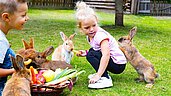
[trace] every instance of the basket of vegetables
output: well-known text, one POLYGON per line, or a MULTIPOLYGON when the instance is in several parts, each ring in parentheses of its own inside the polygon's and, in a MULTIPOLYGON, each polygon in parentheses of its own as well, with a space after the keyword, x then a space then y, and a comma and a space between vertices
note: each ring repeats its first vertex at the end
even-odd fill
POLYGON ((65 88, 68 87, 71 92, 73 84, 74 83, 75 83, 77 79, 78 75, 79 75, 84 72, 86 71, 78 71, 75 69, 71 69, 65 68, 67 69, 61 69, 59 68, 54 71, 49 69, 34 69, 31 65, 30 69, 32 77, 31 92, 32 96, 57 96, 62 93, 65 88))

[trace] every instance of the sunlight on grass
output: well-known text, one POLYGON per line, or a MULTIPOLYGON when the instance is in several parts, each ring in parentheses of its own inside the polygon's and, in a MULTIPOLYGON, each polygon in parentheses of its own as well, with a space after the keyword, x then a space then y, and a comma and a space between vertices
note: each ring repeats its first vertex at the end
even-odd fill
MULTIPOLYGON (((108 13, 98 12, 99 23, 103 28, 109 32, 118 40, 120 36, 127 35, 129 31, 132 27, 136 26, 138 27, 138 31, 134 39, 134 45, 138 48, 142 55, 143 55, 153 63, 157 71, 160 75, 160 78, 156 79, 156 83, 152 89, 147 89, 144 82, 137 83, 133 80, 138 76, 136 72, 128 62, 126 69, 123 73, 118 75, 114 74, 111 74, 113 81, 114 86, 110 88, 98 90, 94 89, 88 89, 87 84, 88 86, 88 80, 87 76, 95 72, 92 67, 88 63, 84 57, 76 57, 75 55, 71 62, 73 66, 81 70, 85 70, 87 73, 80 75, 80 76, 73 89, 71 92, 67 89, 63 92, 62 96, 167 96, 171 95, 171 74, 170 76, 171 70, 171 63, 170 65, 171 58, 170 51, 171 45, 171 18, 167 18, 167 19, 149 16, 137 15, 124 15, 124 23, 125 27, 114 27, 114 14, 108 13)), ((40 10, 30 9, 28 13, 30 18, 30 19, 25 26, 24 30, 20 31, 12 30, 7 36, 7 37, 11 44, 13 49, 16 51, 23 47, 21 39, 29 40, 33 36, 35 43, 35 49, 40 52, 46 49, 47 47, 52 46, 56 47, 63 42, 59 34, 60 31, 62 31, 68 36, 76 32, 77 34, 74 39, 75 49, 77 50, 90 48, 89 44, 88 44, 84 35, 80 33, 76 27, 76 23, 73 10, 40 10)), ((47 59, 51 59, 50 55, 47 59)))

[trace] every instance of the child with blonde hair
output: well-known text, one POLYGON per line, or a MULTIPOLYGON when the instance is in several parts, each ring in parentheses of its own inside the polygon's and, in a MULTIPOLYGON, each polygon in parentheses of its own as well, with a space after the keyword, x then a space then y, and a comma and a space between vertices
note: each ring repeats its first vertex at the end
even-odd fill
POLYGON ((86 4, 85 2, 77 2, 76 7, 76 14, 75 14, 78 25, 78 28, 86 35, 88 43, 90 44, 92 48, 89 49, 89 51, 82 51, 77 53, 77 56, 86 56, 86 58, 95 70, 96 72, 95 74, 91 74, 88 76, 89 80, 89 84, 88 87, 91 88, 105 88, 113 86, 112 80, 108 73, 108 71, 115 74, 119 74, 123 72, 125 68, 127 61, 123 53, 119 48, 118 44, 114 37, 109 34, 111 33, 109 33, 103 29, 98 25, 98 21, 97 16, 94 10, 87 5, 86 4))
POLYGON ((11 56, 15 56, 15 55, 14 51, 10 48, 10 45, 6 37, 7 33, 8 35, 9 30, 14 29, 20 30, 23 29, 25 23, 28 21, 29 17, 27 15, 28 8, 26 0, 0 0, 0 96, 2 95, 2 92, 4 88, 5 84, 7 80, 7 76, 12 74, 12 73, 16 71, 13 69, 11 69, 12 64, 10 60, 10 54, 11 56))

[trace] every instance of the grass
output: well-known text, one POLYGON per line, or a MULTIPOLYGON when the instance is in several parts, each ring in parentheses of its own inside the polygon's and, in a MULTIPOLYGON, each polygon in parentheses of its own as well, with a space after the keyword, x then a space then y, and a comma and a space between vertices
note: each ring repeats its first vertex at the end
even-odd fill
MULTIPOLYGON (((109 73, 112 77, 114 86, 110 88, 97 90, 98 89, 87 89, 88 81, 87 76, 95 72, 93 69, 84 57, 76 57, 75 55, 71 62, 71 64, 79 70, 84 70, 87 72, 80 75, 78 80, 74 86, 71 92, 67 89, 65 89, 61 96, 171 96, 171 83, 170 81, 171 77, 170 72, 171 74, 171 54, 170 56, 171 50, 170 51, 171 45, 171 18, 158 18, 149 16, 137 15, 124 15, 124 23, 125 27, 117 27, 113 26, 114 24, 114 14, 108 13, 98 12, 99 19, 99 23, 103 28, 109 32, 114 36, 117 41, 120 36, 127 35, 129 31, 132 27, 136 26, 138 27, 138 31, 134 39, 134 44, 145 57, 151 61, 154 65, 157 71, 160 75, 160 78, 156 79, 155 86, 151 89, 145 88, 145 83, 136 83, 133 79, 137 77, 137 73, 129 63, 127 63, 127 67, 123 73, 118 75, 109 73)), ((75 45, 76 50, 82 49, 86 49, 90 48, 90 47, 86 40, 85 36, 78 32, 78 30, 76 27, 76 23, 73 10, 40 10, 30 9, 28 13, 30 20, 27 22, 24 30, 20 31, 12 30, 7 36, 8 39, 12 46, 15 51, 23 47, 21 39, 29 40, 33 36, 35 43, 35 48, 40 52, 46 49, 47 47, 52 46, 56 47, 63 42, 59 34, 60 31, 62 31, 68 36, 76 32, 78 33, 73 40, 75 45)), ((52 57, 50 56, 47 58, 49 59, 52 57)))

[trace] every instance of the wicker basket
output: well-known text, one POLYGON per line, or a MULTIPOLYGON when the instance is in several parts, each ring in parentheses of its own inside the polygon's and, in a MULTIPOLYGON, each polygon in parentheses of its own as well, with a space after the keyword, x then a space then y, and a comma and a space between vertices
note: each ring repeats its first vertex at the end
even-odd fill
POLYGON ((59 85, 55 85, 47 86, 40 84, 42 85, 38 84, 40 85, 36 84, 34 85, 32 85, 31 90, 31 95, 34 96, 59 96, 68 85, 69 84, 59 85))
MULTIPOLYGON (((74 77, 76 78, 72 78, 71 81, 69 80, 61 84, 56 84, 48 86, 43 84, 32 84, 31 87, 31 95, 34 96, 59 96, 63 91, 69 84, 69 82, 76 83, 76 82, 78 78, 79 77, 74 77)), ((39 68, 37 69, 38 71, 43 70, 48 70, 43 68, 39 68)))

